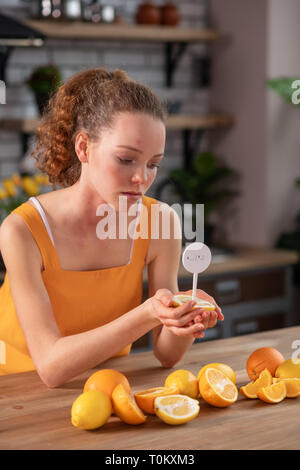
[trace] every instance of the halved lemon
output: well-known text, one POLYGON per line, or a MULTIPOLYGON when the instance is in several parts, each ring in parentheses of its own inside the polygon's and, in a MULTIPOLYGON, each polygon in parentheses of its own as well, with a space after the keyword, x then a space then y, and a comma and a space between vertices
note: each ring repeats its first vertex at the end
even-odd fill
POLYGON ((182 294, 178 294, 173 296, 173 306, 175 307, 183 305, 183 304, 188 302, 194 300, 197 302, 193 307, 192 309, 195 309, 202 308, 207 311, 211 311, 215 310, 215 305, 205 300, 197 298, 195 299, 192 298, 192 295, 182 294))
POLYGON ((144 423, 146 421, 146 417, 141 410, 137 405, 134 400, 127 391, 122 384, 118 384, 114 389, 112 393, 112 400, 115 413, 122 421, 128 424, 135 425, 144 423))
POLYGON ((220 407, 226 407, 232 404, 237 401, 238 395, 238 391, 236 385, 221 371, 215 368, 207 368, 201 375, 199 381, 199 389, 201 397, 208 403, 213 406, 220 407))
POLYGON ((269 386, 261 388, 257 393, 258 398, 259 398, 263 401, 268 403, 272 403, 272 404, 281 402, 287 396, 286 385, 283 381, 280 381, 269 386))
POLYGON ((174 425, 184 424, 198 416, 200 409, 199 401, 185 395, 176 394, 178 395, 173 395, 161 397, 157 397, 155 400, 155 412, 158 417, 167 424, 174 425))
POLYGON ((266 387, 271 385, 272 383, 272 376, 269 370, 266 367, 260 374, 257 380, 248 383, 247 385, 240 387, 240 392, 246 397, 251 399, 255 399, 258 398, 257 393, 260 388, 266 387))
POLYGON ((282 380, 284 382, 286 386, 287 396, 289 398, 295 398, 300 396, 300 378, 283 378, 285 379, 277 378, 273 378, 273 383, 278 383, 282 380))
POLYGON ((171 395, 178 394, 179 390, 175 385, 170 387, 156 387, 141 391, 135 393, 134 395, 136 402, 141 409, 145 412, 149 414, 155 414, 154 403, 156 397, 171 395))

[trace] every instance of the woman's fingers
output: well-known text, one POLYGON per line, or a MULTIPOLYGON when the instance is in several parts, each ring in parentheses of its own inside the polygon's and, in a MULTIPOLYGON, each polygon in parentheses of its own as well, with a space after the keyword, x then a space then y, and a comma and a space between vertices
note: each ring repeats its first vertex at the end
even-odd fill
POLYGON ((194 324, 190 326, 180 327, 172 326, 168 328, 175 334, 175 335, 183 337, 204 337, 203 326, 204 325, 197 323, 198 324, 194 324))
MULTIPOLYGON (((170 318, 170 317, 165 319, 164 323, 166 326, 170 326, 183 327, 189 325, 194 325, 195 323, 194 319, 196 315, 199 315, 199 312, 196 310, 191 311, 193 312, 188 312, 184 314, 177 318, 170 318)), ((204 329, 204 324, 198 322, 199 325, 200 323, 204 329)))

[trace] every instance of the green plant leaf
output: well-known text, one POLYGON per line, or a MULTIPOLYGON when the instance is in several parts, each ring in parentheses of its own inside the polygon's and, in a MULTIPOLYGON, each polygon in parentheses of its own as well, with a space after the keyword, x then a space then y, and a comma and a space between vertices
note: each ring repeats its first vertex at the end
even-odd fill
POLYGON ((298 78, 285 77, 281 77, 279 78, 269 79, 267 82, 268 87, 272 89, 287 102, 295 106, 300 106, 300 102, 299 104, 294 104, 292 101, 292 95, 295 91, 297 89, 292 88, 292 84, 295 80, 299 80, 299 76, 298 78))

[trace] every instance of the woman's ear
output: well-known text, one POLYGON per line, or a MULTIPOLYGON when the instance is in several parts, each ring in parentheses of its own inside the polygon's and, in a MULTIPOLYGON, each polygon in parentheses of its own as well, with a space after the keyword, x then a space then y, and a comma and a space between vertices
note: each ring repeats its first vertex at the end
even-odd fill
POLYGON ((80 132, 76 135, 75 144, 75 151, 77 155, 79 160, 83 163, 87 163, 89 160, 89 139, 88 135, 84 132, 80 132))

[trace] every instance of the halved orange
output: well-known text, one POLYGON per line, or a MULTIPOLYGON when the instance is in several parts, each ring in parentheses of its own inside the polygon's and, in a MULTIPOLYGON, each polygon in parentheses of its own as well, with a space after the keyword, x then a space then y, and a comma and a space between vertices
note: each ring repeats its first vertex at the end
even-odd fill
POLYGON ((286 386, 287 396, 289 398, 295 398, 300 396, 300 378, 287 378, 283 379, 274 377, 273 379, 273 383, 279 383, 280 381, 284 382, 286 386))
POLYGON ((122 384, 118 384, 115 388, 112 393, 112 400, 114 408, 115 413, 124 423, 135 425, 144 423, 146 421, 146 417, 122 384))
POLYGON ((258 390, 261 388, 269 386, 272 384, 272 376, 269 370, 268 369, 264 369, 260 374, 257 380, 248 383, 247 385, 240 387, 240 392, 246 397, 251 399, 255 399, 258 398, 257 395, 258 390))
POLYGON ((134 395, 136 402, 141 409, 145 412, 149 414, 154 414, 155 416, 155 411, 154 402, 157 397, 172 395, 180 393, 178 388, 175 386, 170 387, 156 387, 141 391, 135 393, 134 395))
POLYGON ((207 402, 213 406, 220 407, 226 407, 232 404, 237 401, 238 396, 238 392, 237 388, 233 382, 221 371, 217 369, 213 368, 207 368, 201 375, 199 381, 199 390, 202 398, 207 402))
POLYGON ((257 393, 258 398, 265 402, 275 404, 273 403, 278 403, 282 401, 287 396, 286 385, 283 381, 280 381, 269 386, 261 388, 257 393))
POLYGON ((177 294, 173 296, 173 306, 175 307, 183 305, 185 303, 193 300, 197 302, 192 308, 193 309, 203 308, 203 309, 207 311, 212 311, 216 309, 215 305, 206 300, 201 299, 197 298, 193 299, 192 295, 184 294, 177 294))

